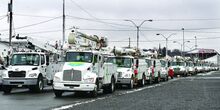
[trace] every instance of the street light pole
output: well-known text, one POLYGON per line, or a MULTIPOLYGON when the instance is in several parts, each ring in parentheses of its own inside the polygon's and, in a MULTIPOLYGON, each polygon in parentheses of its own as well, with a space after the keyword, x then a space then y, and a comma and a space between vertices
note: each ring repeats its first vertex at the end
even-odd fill
MULTIPOLYGON (((173 43, 176 43, 181 45, 181 55, 183 58, 183 51, 184 53, 183 48, 183 44, 181 44, 181 43, 177 41, 173 41, 173 43)), ((186 41, 183 43, 189 42, 191 41, 186 41)))
POLYGON ((195 35, 195 48, 196 50, 198 45, 197 44, 197 37, 195 35))
POLYGON ((185 50, 185 42, 184 39, 185 41, 184 36, 184 30, 186 29, 182 28, 183 34, 183 59, 185 56, 185 52, 184 54, 185 50))
POLYGON ((137 50, 139 47, 139 34, 140 28, 144 23, 145 22, 147 21, 152 22, 154 20, 149 19, 151 20, 145 20, 140 23, 140 25, 138 25, 135 23, 133 22, 135 21, 130 20, 126 20, 124 21, 128 21, 132 23, 137 29, 137 50))
POLYGON ((166 38, 163 34, 159 33, 155 35, 160 35, 164 37, 166 41, 166 59, 168 56, 168 37, 169 39, 172 35, 176 35, 176 33, 173 33, 171 34, 167 37, 166 38))

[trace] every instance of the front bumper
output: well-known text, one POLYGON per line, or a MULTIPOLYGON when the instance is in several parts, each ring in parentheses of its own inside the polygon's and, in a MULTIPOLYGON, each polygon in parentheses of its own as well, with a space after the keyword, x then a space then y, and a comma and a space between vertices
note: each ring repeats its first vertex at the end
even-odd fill
POLYGON ((117 83, 118 84, 130 84, 130 82, 131 78, 118 78, 117 83))
POLYGON ((160 74, 160 78, 165 79, 167 78, 168 74, 160 74))
POLYGON ((186 74, 186 71, 174 71, 174 75, 182 75, 186 74))
POLYGON ((2 79, 0 79, 0 85, 2 85, 2 79))
POLYGON ((23 86, 28 85, 26 86, 31 85, 36 85, 37 83, 37 78, 6 78, 2 80, 2 85, 25 85, 23 86))
POLYGON ((77 91, 93 91, 95 89, 96 85, 97 84, 87 84, 73 83, 66 83, 58 82, 60 83, 54 82, 53 84, 53 88, 54 90, 69 91, 74 91, 72 92, 77 91))

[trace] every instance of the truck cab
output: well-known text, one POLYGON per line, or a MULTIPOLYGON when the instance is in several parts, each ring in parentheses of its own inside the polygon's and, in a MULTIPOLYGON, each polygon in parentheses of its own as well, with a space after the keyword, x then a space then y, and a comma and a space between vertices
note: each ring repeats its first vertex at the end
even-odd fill
POLYGON ((148 65, 148 69, 146 70, 148 70, 147 75, 147 80, 150 84, 152 82, 159 83, 161 76, 160 77, 161 73, 161 63, 159 59, 146 58, 145 61, 148 65))
POLYGON ((63 93, 68 91, 73 92, 78 92, 80 91, 87 92, 91 93, 92 96, 97 96, 97 92, 101 89, 103 89, 103 92, 107 93, 111 93, 114 92, 115 88, 115 83, 117 82, 117 78, 116 65, 115 65, 111 63, 106 63, 104 60, 104 55, 100 54, 102 53, 98 51, 91 51, 70 50, 66 52, 64 67, 63 65, 62 71, 55 74, 54 79, 53 87, 56 97, 61 97, 63 93))
POLYGON ((175 76, 179 75, 183 76, 187 76, 187 73, 186 66, 185 62, 181 61, 171 61, 171 69, 173 69, 174 73, 175 76))
POLYGON ((160 59, 161 67, 161 72, 160 76, 163 81, 168 81, 169 78, 167 77, 169 77, 168 72, 169 68, 168 67, 168 61, 163 59, 160 59))
POLYGON ((126 55, 124 56, 111 56, 107 58, 107 62, 109 62, 113 63, 117 65, 117 69, 118 77, 117 85, 121 86, 122 85, 127 85, 131 90, 135 85, 140 84, 138 85, 143 86, 145 85, 146 75, 146 71, 147 63, 142 59, 136 58, 132 56, 126 55))

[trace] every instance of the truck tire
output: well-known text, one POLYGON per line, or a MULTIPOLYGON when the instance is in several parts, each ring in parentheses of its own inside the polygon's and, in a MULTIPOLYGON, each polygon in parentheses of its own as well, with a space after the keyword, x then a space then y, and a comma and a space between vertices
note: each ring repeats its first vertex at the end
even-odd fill
POLYGON ((93 91, 90 92, 91 96, 93 97, 97 97, 99 88, 99 82, 100 81, 96 80, 96 86, 93 91))
POLYGON ((155 83, 159 83, 160 81, 160 74, 158 74, 158 77, 155 77, 155 83))
POLYGON ((113 76, 111 79, 111 83, 109 87, 109 92, 112 93, 115 91, 115 80, 113 76))
POLYGON ((30 86, 29 89, 34 92, 38 93, 42 92, 44 87, 43 78, 42 76, 39 76, 37 82, 37 84, 33 86, 30 86))
POLYGON ((142 88, 145 84, 145 75, 143 73, 142 78, 139 83, 140 83, 140 85, 142 88))
POLYGON ((92 97, 97 97, 98 93, 98 91, 97 86, 96 89, 95 87, 93 91, 90 92, 92 93, 90 93, 92 97))
POLYGON ((111 79, 111 83, 107 86, 104 88, 103 92, 106 93, 113 93, 115 90, 115 80, 113 76, 111 79))
POLYGON ((166 81, 170 80, 169 79, 169 76, 166 76, 166 81))
POLYGON ((12 89, 12 87, 10 86, 4 86, 6 85, 2 86, 2 87, 4 94, 10 94, 12 89))
POLYGON ((63 93, 63 91, 58 90, 54 90, 54 93, 56 97, 61 97, 63 93))
POLYGON ((128 86, 129 89, 133 89, 134 87, 134 78, 132 77, 130 81, 130 84, 128 86))
POLYGON ((152 79, 153 81, 152 75, 150 75, 149 80, 147 82, 148 84, 152 84, 152 79))

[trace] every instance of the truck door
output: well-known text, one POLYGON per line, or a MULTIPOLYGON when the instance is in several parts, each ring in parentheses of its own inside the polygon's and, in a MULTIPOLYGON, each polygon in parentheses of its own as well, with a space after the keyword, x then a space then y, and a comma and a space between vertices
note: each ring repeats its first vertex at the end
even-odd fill
POLYGON ((104 73, 103 63, 104 65, 103 56, 102 55, 98 55, 98 76, 104 77, 102 76, 104 76, 103 71, 104 73))
POLYGON ((41 62, 40 67, 40 71, 45 78, 46 75, 46 66, 47 68, 46 64, 46 60, 45 55, 40 55, 40 62, 41 60, 40 64, 41 62))

